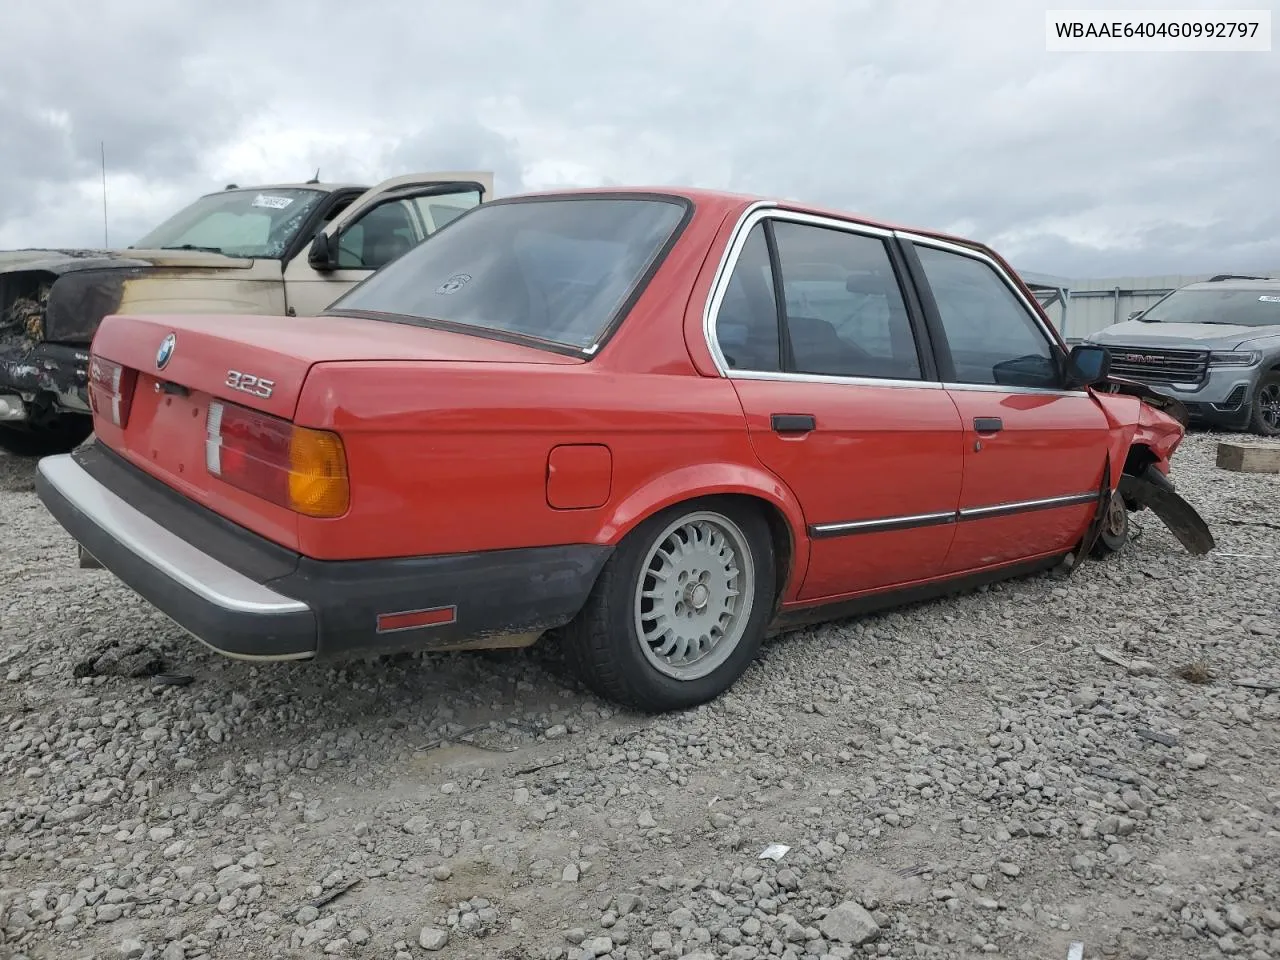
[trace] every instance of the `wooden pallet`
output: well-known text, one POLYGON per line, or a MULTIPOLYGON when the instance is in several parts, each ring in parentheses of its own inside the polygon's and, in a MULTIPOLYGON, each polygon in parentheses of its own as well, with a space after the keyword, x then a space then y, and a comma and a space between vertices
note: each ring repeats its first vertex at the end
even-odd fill
POLYGON ((1280 473, 1280 444, 1237 442, 1219 442, 1217 450, 1217 466, 1222 469, 1236 472, 1257 473, 1280 473))

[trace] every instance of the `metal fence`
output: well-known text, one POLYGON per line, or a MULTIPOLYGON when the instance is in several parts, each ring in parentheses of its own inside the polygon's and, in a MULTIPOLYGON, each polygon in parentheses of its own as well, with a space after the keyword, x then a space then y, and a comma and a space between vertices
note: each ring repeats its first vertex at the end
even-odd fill
MULTIPOLYGON (((1022 273, 1022 277, 1045 308, 1051 320, 1067 340, 1075 341, 1113 324, 1122 322, 1133 312, 1145 309, 1173 290, 1187 284, 1211 279, 1216 274, 1181 275, 1085 280, 1073 280, 1032 273, 1022 273)), ((1280 270, 1246 273, 1250 276, 1261 276, 1280 279, 1280 270)))

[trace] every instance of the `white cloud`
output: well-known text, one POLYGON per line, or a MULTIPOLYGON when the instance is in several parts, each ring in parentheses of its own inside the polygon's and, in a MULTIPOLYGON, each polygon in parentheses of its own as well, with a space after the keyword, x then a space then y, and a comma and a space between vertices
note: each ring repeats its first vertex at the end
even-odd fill
MULTIPOLYGON (((70 0, 48 0, 40 6, 11 4, 0 17, 0 32, 23 38, 24 57, 0 64, 0 245, 99 244, 101 213, 90 201, 101 139, 108 144, 113 235, 139 234, 184 201, 225 184, 306 179, 319 165, 323 178, 368 181, 412 169, 494 168, 499 192, 601 183, 683 183, 790 197, 916 225, 955 229, 993 243, 1024 268, 1075 276, 1280 267, 1280 214, 1270 205, 1280 146, 1273 101, 1280 84, 1280 54, 1048 54, 1044 48, 1044 6, 1019 0, 636 0, 621 5, 571 0, 492 0, 488 3, 312 0, 305 18, 287 6, 227 0, 215 7, 179 8, 146 0, 120 0, 106 9, 70 0)), ((1279 24, 1280 0, 1265 0, 1279 24)))

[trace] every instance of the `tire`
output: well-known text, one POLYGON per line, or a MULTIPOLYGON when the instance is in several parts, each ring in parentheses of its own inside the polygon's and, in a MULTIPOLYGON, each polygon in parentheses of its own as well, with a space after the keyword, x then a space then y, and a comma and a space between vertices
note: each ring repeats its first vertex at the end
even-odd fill
POLYGON ((1102 558, 1119 552, 1127 544, 1129 537, 1129 510, 1124 498, 1118 494, 1110 499, 1107 508, 1107 513, 1091 552, 1095 558, 1102 558))
POLYGON ((1269 371, 1260 378, 1255 390, 1251 406, 1249 427, 1253 433, 1264 436, 1280 436, 1280 371, 1269 371))
POLYGON ((66 415, 37 426, 23 423, 15 424, 0 424, 0 449, 17 456, 38 457, 69 452, 85 441, 93 432, 92 419, 88 416, 66 415))
POLYGON ((732 499, 706 498, 673 506, 646 520, 624 538, 605 565, 582 611, 563 631, 567 663, 594 693, 624 706, 651 713, 688 708, 712 700, 733 685, 756 656, 773 612, 776 562, 769 527, 759 509, 732 499), (722 631, 719 641, 692 658, 673 657, 681 647, 672 648, 665 657, 641 636, 645 629, 655 639, 663 622, 671 624, 666 634, 706 640, 718 625, 722 631), (666 594, 650 570, 672 567, 671 592, 666 594), (734 579, 736 569, 737 599, 728 594, 734 579))

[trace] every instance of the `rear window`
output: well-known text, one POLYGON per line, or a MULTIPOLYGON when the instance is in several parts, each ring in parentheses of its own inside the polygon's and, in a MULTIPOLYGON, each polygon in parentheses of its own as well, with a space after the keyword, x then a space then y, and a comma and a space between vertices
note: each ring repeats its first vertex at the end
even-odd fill
POLYGON ((583 350, 599 341, 660 256, 686 212, 684 201, 649 198, 588 197, 527 200, 482 204, 396 260, 336 301, 327 312, 381 315, 403 321, 442 322, 507 333, 583 350))

